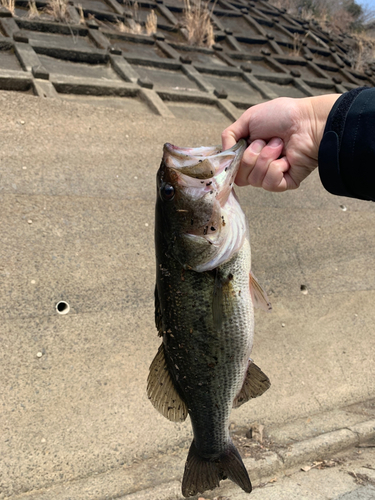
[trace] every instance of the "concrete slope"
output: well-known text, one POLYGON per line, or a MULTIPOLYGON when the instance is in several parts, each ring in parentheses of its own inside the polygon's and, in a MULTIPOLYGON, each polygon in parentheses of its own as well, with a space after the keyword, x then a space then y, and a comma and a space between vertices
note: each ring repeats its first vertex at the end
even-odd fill
MULTIPOLYGON (((158 415, 144 395, 148 369, 159 343, 153 321, 154 258, 153 243, 154 180, 164 141, 182 145, 206 145, 218 143, 227 119, 207 125, 206 121, 168 120, 151 114, 135 115, 123 110, 0 92, 0 199, 1 205, 0 274, 0 305, 2 321, 0 328, 0 447, 1 453, 0 498, 12 497, 21 493, 115 469, 161 452, 168 452, 191 441, 190 424, 174 425, 158 415), (71 306, 68 314, 58 315, 55 306, 61 299, 71 306)), ((298 191, 277 195, 250 188, 238 190, 250 222, 254 273, 269 292, 273 305, 273 314, 257 313, 254 359, 271 378, 272 388, 263 396, 231 414, 237 426, 247 426, 256 419, 267 425, 281 423, 322 410, 375 397, 374 339, 375 213, 373 204, 335 197, 324 191, 315 172, 298 191), (301 293, 301 284, 306 287, 308 294, 301 293)))

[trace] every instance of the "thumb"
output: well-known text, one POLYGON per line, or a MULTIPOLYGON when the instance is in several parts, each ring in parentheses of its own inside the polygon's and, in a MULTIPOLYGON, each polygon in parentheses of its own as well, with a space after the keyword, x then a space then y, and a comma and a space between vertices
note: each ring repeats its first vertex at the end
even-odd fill
POLYGON ((223 131, 221 136, 222 140, 223 149, 225 150, 230 148, 238 142, 242 138, 248 139, 250 134, 249 133, 249 124, 251 111, 251 107, 248 110, 244 112, 238 120, 228 127, 223 131))
POLYGON ((238 142, 238 140, 233 130, 229 127, 223 131, 221 137, 222 141, 222 145, 223 151, 229 149, 233 146, 238 142))

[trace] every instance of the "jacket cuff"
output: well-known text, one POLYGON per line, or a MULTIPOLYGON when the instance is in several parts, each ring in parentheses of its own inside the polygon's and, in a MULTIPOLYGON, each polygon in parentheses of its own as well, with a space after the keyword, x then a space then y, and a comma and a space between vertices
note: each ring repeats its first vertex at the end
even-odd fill
POLYGON ((373 172, 373 178, 375 182, 375 134, 370 131, 375 128, 375 88, 362 87, 345 93, 337 100, 328 117, 325 129, 319 150, 318 160, 320 177, 324 187, 332 194, 368 200, 374 195, 366 192, 370 189, 368 176, 373 172), (374 147, 369 149, 369 140, 374 143, 374 147))

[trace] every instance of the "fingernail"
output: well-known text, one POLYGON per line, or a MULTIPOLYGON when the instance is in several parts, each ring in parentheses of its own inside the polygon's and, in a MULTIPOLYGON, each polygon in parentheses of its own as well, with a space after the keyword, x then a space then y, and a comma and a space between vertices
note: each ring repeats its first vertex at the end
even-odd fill
POLYGON ((275 148, 279 146, 283 143, 282 139, 275 137, 277 138, 272 138, 268 144, 268 146, 275 148))
POLYGON ((260 140, 254 140, 249 147, 250 151, 254 153, 255 154, 259 154, 262 150, 265 144, 264 141, 260 140))

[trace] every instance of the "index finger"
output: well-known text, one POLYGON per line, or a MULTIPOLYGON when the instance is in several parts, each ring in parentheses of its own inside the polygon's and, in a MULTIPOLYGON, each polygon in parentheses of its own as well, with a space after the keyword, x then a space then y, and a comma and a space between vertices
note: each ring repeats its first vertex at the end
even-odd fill
POLYGON ((224 150, 228 149, 235 145, 241 138, 249 138, 249 121, 248 114, 249 109, 243 113, 239 119, 224 130, 221 135, 222 139, 222 145, 224 150))

